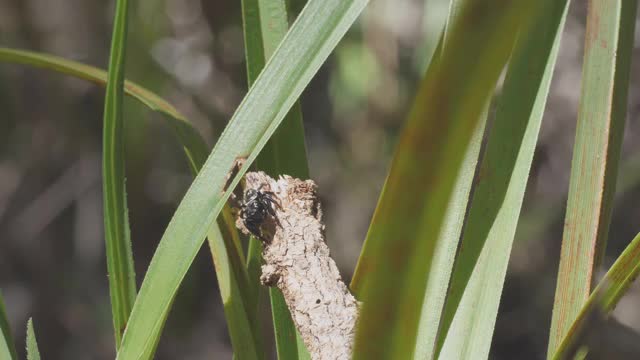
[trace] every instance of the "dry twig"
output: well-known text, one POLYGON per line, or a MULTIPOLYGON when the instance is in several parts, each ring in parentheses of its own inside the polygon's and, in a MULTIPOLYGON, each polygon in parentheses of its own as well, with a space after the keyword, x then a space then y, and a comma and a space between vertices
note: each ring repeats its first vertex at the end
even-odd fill
MULTIPOLYGON (((287 176, 283 176, 276 181, 262 172, 248 172, 245 177, 245 191, 252 189, 273 193, 280 206, 274 206, 276 218, 269 216, 262 224, 264 264, 262 268, 261 282, 267 286, 277 286, 283 294, 295 324, 313 359, 347 359, 351 357, 356 322, 358 314, 357 303, 342 280, 335 262, 330 257, 329 249, 324 240, 324 226, 322 222, 322 214, 316 194, 317 185, 311 180, 304 181, 287 176)), ((243 219, 239 217, 236 222, 239 229, 248 234, 243 219)))

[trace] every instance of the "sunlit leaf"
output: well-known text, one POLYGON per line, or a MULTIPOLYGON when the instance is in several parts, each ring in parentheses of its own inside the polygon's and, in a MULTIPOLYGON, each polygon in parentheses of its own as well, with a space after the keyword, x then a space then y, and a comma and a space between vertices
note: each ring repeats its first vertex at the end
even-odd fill
POLYGON ((614 310, 619 301, 629 288, 640 272, 640 235, 637 235, 618 258, 595 289, 585 304, 580 310, 576 318, 569 328, 564 338, 559 344, 557 349, 551 358, 555 360, 567 359, 568 352, 572 349, 575 349, 584 344, 578 343, 582 340, 580 336, 589 331, 591 325, 589 320, 594 316, 600 316, 600 313, 607 314, 614 310))
POLYGON ((125 332, 118 359, 147 359, 152 357, 165 320, 176 292, 204 239, 208 227, 217 217, 231 192, 278 126, 307 84, 366 4, 367 0, 310 0, 242 102, 177 209, 162 238, 149 267, 125 332), (238 157, 246 157, 247 161, 228 185, 225 178, 238 157))
POLYGON ((560 261, 549 342, 548 356, 552 355, 587 300, 591 291, 595 273, 599 265, 605 247, 610 220, 626 113, 630 66, 637 4, 636 0, 620 0, 614 1, 592 0, 589 7, 587 23, 581 99, 578 117, 560 261))
POLYGON ((33 322, 31 318, 29 318, 27 325, 26 345, 27 355, 27 360, 40 360, 40 355, 37 343, 34 329, 33 322))

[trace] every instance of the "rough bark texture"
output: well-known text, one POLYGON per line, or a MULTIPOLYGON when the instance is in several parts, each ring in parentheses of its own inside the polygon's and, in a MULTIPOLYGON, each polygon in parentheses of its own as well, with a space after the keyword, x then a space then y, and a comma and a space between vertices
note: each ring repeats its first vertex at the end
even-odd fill
MULTIPOLYGON (((267 286, 276 286, 282 291, 294 322, 302 337, 305 344, 313 359, 349 359, 351 355, 358 311, 357 303, 342 280, 335 262, 330 257, 329 249, 324 240, 324 226, 322 222, 322 214, 316 194, 316 184, 310 180, 305 181, 284 176, 276 181, 262 172, 250 172, 245 175, 245 189, 256 189, 273 192, 280 206, 274 206, 276 213, 276 220, 270 217, 263 222, 262 231, 264 239, 263 253, 264 263, 262 270, 261 282, 267 286)), ((248 233, 241 218, 237 218, 237 225, 243 232, 248 233)))

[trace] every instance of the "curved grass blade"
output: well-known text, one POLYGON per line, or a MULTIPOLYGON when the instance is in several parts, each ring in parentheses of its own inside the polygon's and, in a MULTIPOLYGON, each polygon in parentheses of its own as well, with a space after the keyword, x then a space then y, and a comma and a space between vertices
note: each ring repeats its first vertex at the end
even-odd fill
POLYGON ((489 350, 508 263, 544 110, 568 7, 568 1, 547 0, 535 23, 535 29, 522 28, 508 68, 502 93, 496 107, 496 115, 487 139, 487 143, 460 248, 455 264, 442 322, 438 350, 441 359, 482 359, 487 357, 489 350))
POLYGON ((128 0, 117 0, 109 63, 109 68, 104 109, 103 134, 103 158, 102 165, 105 235, 110 292, 116 349, 119 347, 125 327, 136 297, 135 271, 133 263, 126 196, 124 153, 123 91, 125 66, 128 0))
MULTIPOLYGON (((191 168, 195 170, 195 164, 203 164, 208 152, 206 144, 200 135, 182 114, 170 104, 154 93, 132 82, 125 80, 124 87, 126 94, 136 99, 149 108, 167 115, 168 124, 173 127, 180 141, 183 145, 191 168)), ((21 64, 50 70, 86 80, 102 86, 106 86, 107 78, 107 73, 100 69, 88 65, 54 56, 28 51, 0 47, 0 62, 21 64)))
POLYGON ((315 73, 367 3, 367 0, 310 0, 242 102, 180 204, 165 232, 152 260, 132 312, 117 359, 147 359, 152 357, 173 298, 204 239, 207 229, 222 209, 226 200, 239 181, 315 73), (238 157, 246 157, 247 161, 228 185, 224 179, 238 157))
POLYGON ((32 318, 29 318, 27 325, 26 343, 27 357, 28 360, 40 360, 40 355, 36 339, 32 318))
POLYGON ((580 346, 580 336, 584 331, 588 331, 589 321, 595 313, 596 317, 599 312, 607 314, 614 310, 619 301, 630 287, 640 272, 640 233, 632 241, 618 258, 595 289, 579 312, 576 318, 569 328, 564 338, 559 343, 557 349, 551 358, 555 360, 567 359, 569 350, 576 349, 580 346))
POLYGON ((368 359, 375 358, 404 359, 411 358, 415 347, 419 319, 437 239, 441 231, 446 209, 451 197, 454 183, 474 130, 512 49, 517 28, 536 7, 535 1, 477 1, 465 3, 456 22, 452 26, 450 41, 443 48, 441 55, 434 59, 422 83, 408 121, 403 131, 379 205, 374 215, 374 225, 379 227, 378 231, 370 230, 365 246, 373 247, 360 260, 360 266, 366 275, 362 278, 361 293, 362 306, 356 338, 354 359, 368 359), (424 171, 416 171, 416 167, 422 167, 424 171), (420 161, 413 154, 420 154, 420 161))
POLYGON ((594 0, 589 3, 586 33, 581 100, 578 117, 567 206, 560 261, 548 349, 548 357, 554 352, 588 298, 592 288, 594 274, 598 267, 605 247, 610 220, 626 114, 627 96, 637 1, 633 0, 620 0, 614 1, 594 0))
POLYGON ((0 292, 0 354, 0 358, 5 359, 17 360, 18 359, 16 351, 14 345, 14 340, 11 333, 10 327, 8 322, 4 303, 0 292))
MULTIPOLYGON (((251 317, 236 308, 245 299, 250 297, 242 295, 246 291, 246 275, 244 271, 244 263, 234 219, 229 210, 227 206, 223 210, 223 215, 225 222, 223 227, 227 236, 219 237, 220 230, 215 223, 210 230, 208 238, 210 247, 215 257, 225 259, 217 269, 217 275, 221 283, 230 283, 228 287, 221 289, 221 293, 225 310, 230 311, 232 315, 227 320, 232 323, 233 330, 239 333, 238 338, 242 338, 247 332, 244 326, 251 317), (231 239, 230 244, 227 238, 231 239)), ((174 130, 182 145, 188 160, 190 168, 194 175, 200 170, 207 156, 208 151, 205 142, 196 130, 178 110, 157 95, 134 83, 125 80, 125 92, 151 109, 167 115, 165 119, 174 130)), ((107 73, 102 70, 83 64, 48 55, 26 51, 4 48, 0 48, 0 61, 22 64, 51 70, 90 81, 101 86, 106 86, 107 73)), ((242 344, 248 354, 259 352, 259 346, 250 342, 242 344)), ((256 335, 244 337, 249 340, 256 335)))
MULTIPOLYGON (((284 0, 243 0, 243 7, 247 69, 249 86, 253 83, 264 66, 265 61, 271 56, 288 30, 288 9, 284 0)), ((297 101, 260 154, 256 162, 259 169, 263 170, 273 177, 283 174, 305 179, 309 176, 307 163, 301 109, 297 101)), ((304 346, 292 320, 290 313, 282 295, 277 288, 271 287, 269 290, 278 359, 284 360, 289 359, 309 358, 309 354, 304 346)), ((249 246, 248 270, 250 286, 256 286, 255 299, 259 298, 259 281, 261 257, 261 242, 251 236, 249 246)))

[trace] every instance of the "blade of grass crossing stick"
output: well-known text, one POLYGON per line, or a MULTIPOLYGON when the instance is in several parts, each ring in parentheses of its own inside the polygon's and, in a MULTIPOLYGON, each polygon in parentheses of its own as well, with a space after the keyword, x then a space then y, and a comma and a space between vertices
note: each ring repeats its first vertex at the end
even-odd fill
POLYGON ((612 266, 590 296, 588 300, 584 305, 562 341, 553 355, 552 359, 557 360, 566 359, 568 350, 580 345, 578 336, 582 333, 583 328, 589 325, 589 320, 594 313, 601 311, 606 314, 614 310, 619 301, 629 288, 640 272, 640 234, 636 236, 619 257, 612 266))
POLYGON ((16 360, 18 359, 14 344, 15 344, 12 336, 6 313, 4 302, 1 293, 0 294, 0 357, 2 359, 7 359, 16 360))
POLYGON ((121 338, 136 297, 136 287, 129 229, 127 204, 126 199, 123 121, 122 117, 125 55, 126 43, 128 0, 117 0, 109 65, 109 72, 106 92, 103 127, 103 184, 105 236, 113 322, 115 332, 116 348, 120 346, 121 338))
POLYGON ((229 248, 230 244, 226 244, 218 227, 212 227, 208 234, 209 244, 216 269, 216 273, 224 306, 225 315, 235 356, 238 359, 259 359, 263 358, 260 341, 257 337, 260 334, 255 332, 255 328, 251 323, 251 319, 249 313, 246 309, 245 299, 241 293, 239 284, 243 281, 246 282, 246 273, 238 274, 234 269, 239 267, 243 269, 242 264, 236 259, 237 264, 233 264, 233 255, 228 253, 227 249, 229 248), (240 276, 245 276, 244 280, 240 276))
POLYGON ((281 292, 275 288, 269 288, 271 309, 274 325, 274 332, 276 343, 277 357, 279 360, 284 359, 310 359, 310 356, 293 322, 288 308, 281 292))
MULTIPOLYGON (((257 78, 265 64, 265 60, 261 21, 259 0, 242 0, 243 31, 244 35, 245 55, 248 87, 250 88, 257 78)), ((262 288, 259 282, 259 278, 261 271, 262 248, 261 244, 255 237, 251 236, 249 242, 247 253, 247 269, 248 279, 251 295, 251 299, 248 304, 253 312, 257 313, 261 297, 263 296, 262 288)))
POLYGON ((592 288, 593 278, 605 247, 610 219, 625 121, 631 57, 637 2, 633 0, 620 0, 614 1, 592 0, 589 5, 586 29, 581 101, 578 116, 567 207, 549 342, 548 356, 552 355, 587 300, 592 288))
MULTIPOLYGON (((273 177, 284 174, 304 179, 309 178, 301 110, 298 102, 295 103, 262 151, 256 162, 259 169, 263 170, 273 177)), ((283 296, 277 288, 271 287, 269 291, 278 358, 282 360, 308 359, 309 355, 294 324, 283 296)), ((271 56, 287 32, 288 26, 288 9, 284 0, 258 0, 260 17, 260 28, 265 60, 271 56)), ((262 247, 256 239, 252 237, 251 246, 262 247)), ((255 65, 259 65, 258 60, 255 65)))
POLYGON ((29 318, 27 325, 26 343, 27 357, 28 360, 40 360, 40 355, 36 339, 32 318, 29 318))
MULTIPOLYGON (((125 90, 126 94, 136 99, 149 108, 164 113, 169 126, 173 128, 186 154, 190 168, 195 176, 207 157, 208 150, 204 140, 183 115, 176 109, 157 95, 134 83, 125 80, 125 90)), ((52 70, 79 78, 87 80, 102 86, 106 86, 107 78, 107 73, 102 70, 86 65, 52 56, 25 51, 4 48, 0 48, 0 61, 19 63, 52 70)), ((243 293, 242 287, 246 285, 246 280, 242 281, 243 266, 241 264, 237 269, 233 266, 235 274, 230 273, 229 267, 222 266, 217 274, 220 278, 229 279, 233 277, 237 284, 238 292, 232 291, 222 297, 225 309, 234 308, 244 299, 251 298, 247 296, 238 296, 243 293)), ((209 241, 221 241, 231 238, 236 251, 222 253, 225 257, 230 254, 227 262, 235 265, 234 258, 240 259, 239 264, 244 262, 240 246, 234 217, 230 213, 228 208, 223 209, 225 222, 224 226, 227 234, 222 238, 211 236, 209 241)), ((234 328, 244 332, 242 324, 247 323, 246 319, 234 320, 239 324, 234 328)), ((211 228, 210 234, 219 233, 219 229, 211 228)), ((233 309, 234 318, 237 318, 239 313, 237 309, 233 309)), ((252 318, 246 314, 244 318, 252 318)), ((256 349, 260 349, 258 345, 255 345, 256 349)))
POLYGON ((166 315, 177 290, 204 239, 208 227, 215 219, 232 191, 303 90, 340 39, 355 20, 366 4, 367 0, 310 0, 238 108, 200 172, 185 195, 167 228, 152 260, 132 312, 117 359, 147 359, 153 355, 155 342, 160 335, 166 315), (237 157, 246 157, 247 161, 230 182, 224 180, 237 157))
POLYGON ((422 83, 407 123, 402 133, 380 204, 374 215, 374 223, 381 228, 377 231, 370 230, 366 246, 371 246, 370 256, 359 259, 366 275, 363 279, 361 294, 362 305, 356 337, 354 359, 368 359, 375 358, 404 359, 411 358, 415 349, 419 315, 423 302, 436 241, 442 226, 446 210, 463 157, 482 113, 510 53, 518 26, 537 8, 537 1, 483 1, 465 2, 456 22, 452 25, 451 38, 438 58, 434 59, 422 83), (418 163, 412 154, 425 154, 418 163))
POLYGON ((555 63, 568 6, 568 1, 546 1, 533 30, 522 28, 507 71, 501 98, 497 102, 495 119, 488 135, 486 149, 481 165, 459 252, 456 259, 441 325, 438 349, 441 359, 481 359, 487 356, 489 349, 512 244, 516 229, 555 63))
MULTIPOLYGON (((257 78, 265 64, 265 60, 263 38, 261 24, 260 7, 259 0, 242 0, 243 30, 244 34, 245 54, 248 87, 250 88, 257 78)), ((255 237, 251 236, 249 240, 247 255, 247 269, 248 283, 250 288, 251 298, 248 304, 250 310, 257 314, 261 298, 264 294, 259 279, 261 271, 262 247, 260 242, 255 237)), ((257 323, 255 327, 260 327, 257 323)))

